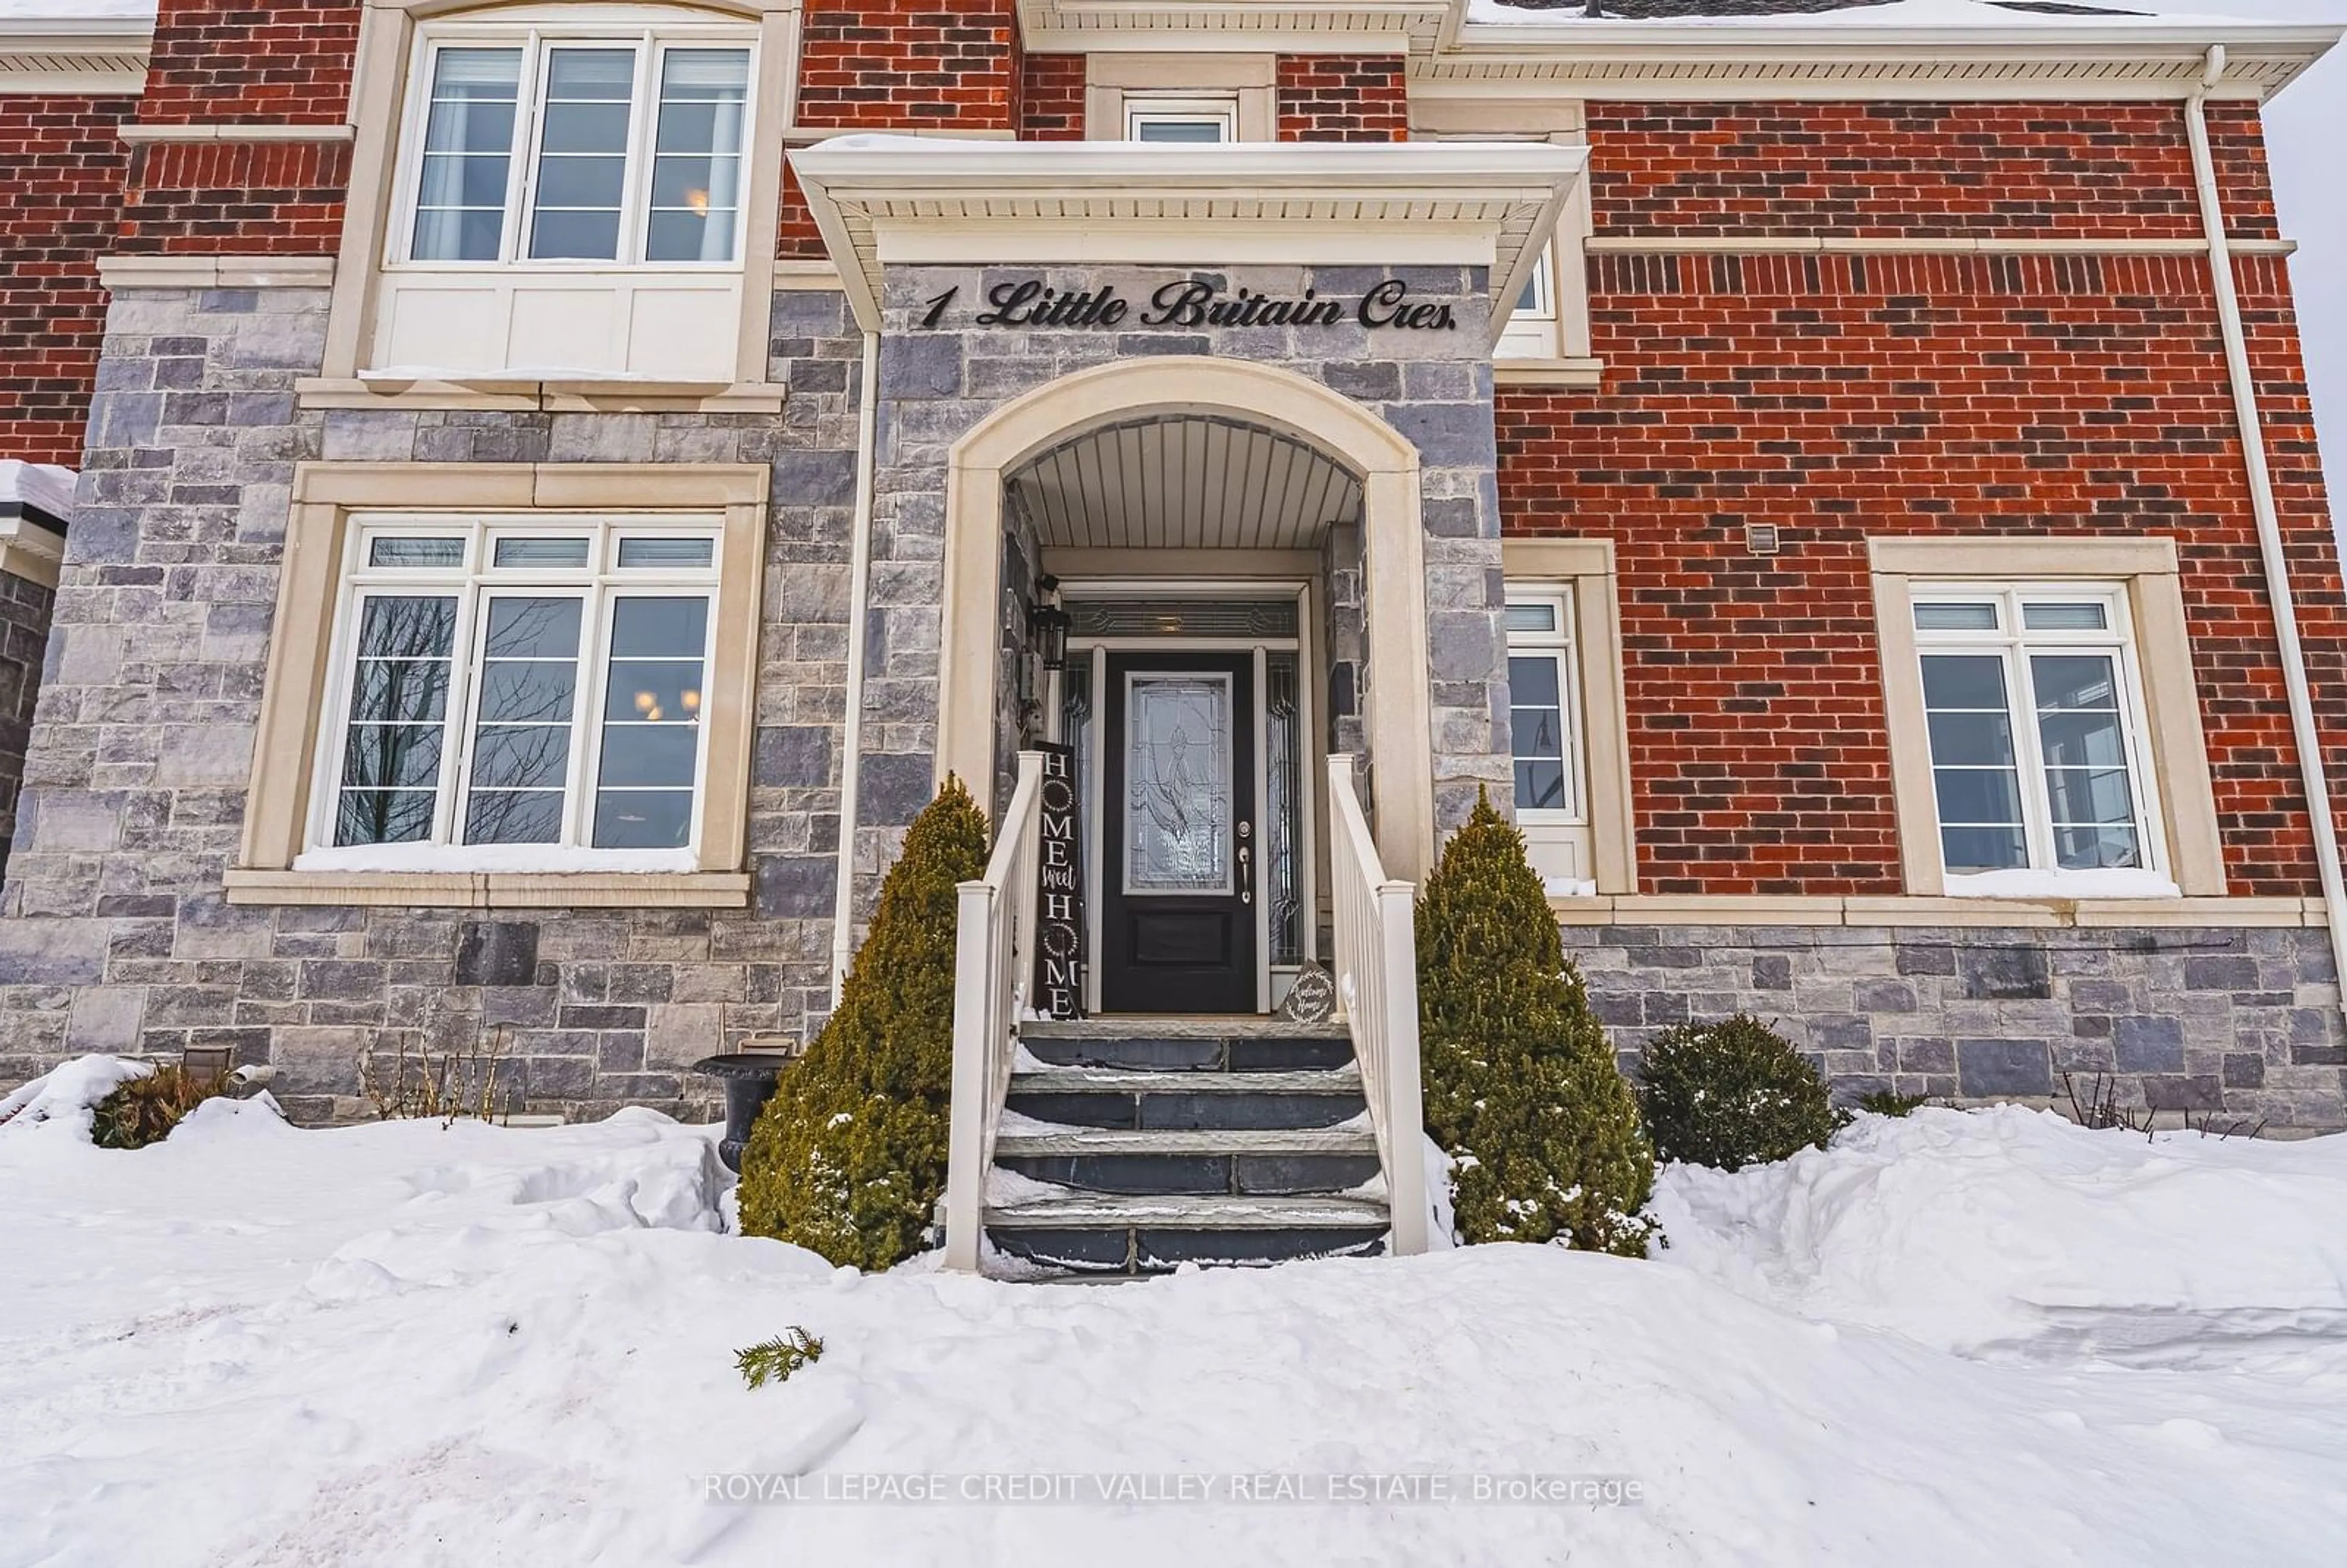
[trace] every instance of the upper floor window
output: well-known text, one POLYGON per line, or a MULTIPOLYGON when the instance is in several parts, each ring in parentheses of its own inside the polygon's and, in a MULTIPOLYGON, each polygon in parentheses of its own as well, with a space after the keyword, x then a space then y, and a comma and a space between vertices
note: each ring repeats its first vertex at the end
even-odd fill
POLYGON ((398 229, 399 260, 412 263, 589 263, 676 266, 739 264, 753 51, 692 28, 567 33, 537 26, 511 33, 474 25, 425 36, 409 117, 408 221, 398 229))
POLYGON ((382 516, 354 519, 334 642, 314 825, 305 866, 354 865, 373 868, 555 869, 586 864, 688 866, 699 824, 722 531, 720 523, 524 517, 463 521, 382 516))
POLYGON ((2062 584, 2041 588, 2000 585, 1913 589, 1912 606, 1942 860, 1951 893, 1964 891, 1964 879, 2026 873, 2159 872, 2160 841, 2150 770, 2145 765, 2145 707, 2123 586, 2062 584))
POLYGON ((1221 143, 1238 139, 1238 99, 1236 94, 1174 97, 1146 97, 1128 95, 1124 100, 1127 140, 1159 143, 1221 143))

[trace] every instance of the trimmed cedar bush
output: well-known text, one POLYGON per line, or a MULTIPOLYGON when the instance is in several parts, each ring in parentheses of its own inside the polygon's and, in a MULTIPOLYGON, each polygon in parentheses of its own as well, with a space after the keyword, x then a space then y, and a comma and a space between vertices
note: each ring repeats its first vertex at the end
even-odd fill
POLYGON ((1643 1214, 1655 1170, 1634 1099, 1577 973, 1564 958, 1558 926, 1518 831, 1481 799, 1468 823, 1449 841, 1417 910, 1417 946, 1428 1130, 1456 1163, 1455 1218, 1465 1242, 1559 1242, 1582 1249, 1644 1257, 1653 1225, 1643 1214))
POLYGON ((1816 1072, 1782 1036, 1749 1015, 1740 1013, 1710 1025, 1681 1025, 1665 1033, 1645 1050, 1637 1092, 1648 1132, 1661 1158, 1732 1170, 1784 1159, 1809 1145, 1822 1145, 1842 1123, 1816 1072))
POLYGON ((987 822, 962 784, 950 777, 941 794, 910 825, 900 857, 884 879, 874 920, 844 982, 840 1004, 802 1057, 784 1070, 744 1149, 739 1200, 743 1232, 804 1245, 838 1265, 884 1270, 919 1250, 947 1173, 958 883, 982 876, 988 849, 987 822))
POLYGON ((138 1149, 164 1140, 196 1106, 227 1091, 225 1076, 196 1077, 176 1064, 158 1066, 151 1073, 124 1081, 93 1109, 92 1141, 98 1148, 138 1149))

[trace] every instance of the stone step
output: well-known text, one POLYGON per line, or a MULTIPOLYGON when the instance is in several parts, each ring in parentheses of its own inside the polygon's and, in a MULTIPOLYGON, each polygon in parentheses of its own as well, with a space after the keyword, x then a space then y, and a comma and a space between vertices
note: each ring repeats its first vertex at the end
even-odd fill
POLYGON ((1040 1121, 1090 1127, 1135 1130, 1289 1129, 1329 1127, 1360 1114, 1366 1105, 1358 1068, 1349 1063, 1338 1070, 1286 1072, 1134 1071, 1093 1068, 1060 1068, 1014 1073, 1007 1101, 1008 1110, 1040 1121))
POLYGON ((997 1249, 1029 1265, 1097 1277, 1165 1273, 1186 1262, 1215 1266, 1262 1266, 1309 1257, 1370 1255, 1383 1250, 1389 1222, 1386 1205, 1378 1200, 1333 1197, 1284 1198, 1223 1196, 1111 1198, 1072 1194, 1025 1199, 989 1207, 985 1219, 989 1239, 997 1249))
POLYGON ((1335 1194, 1358 1186, 1380 1173, 1374 1135, 1367 1127, 1265 1129, 1125 1129, 1050 1126, 1030 1122, 997 1136, 996 1164, 1033 1180, 1094 1193, 1256 1195, 1335 1194))
POLYGON ((1340 1068, 1354 1060, 1349 1038, 1341 1023, 1301 1024, 1276 1017, 1215 1016, 1201 1018, 1121 1017, 1024 1022, 1020 1029, 1020 1042, 1039 1060, 1056 1065, 1153 1071, 1282 1072, 1340 1068))

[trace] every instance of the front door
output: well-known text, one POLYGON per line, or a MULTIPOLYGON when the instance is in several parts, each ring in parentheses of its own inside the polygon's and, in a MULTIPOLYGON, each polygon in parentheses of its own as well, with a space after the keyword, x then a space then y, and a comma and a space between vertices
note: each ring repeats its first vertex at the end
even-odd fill
POLYGON ((1257 1006, 1255 876, 1258 866, 1254 660, 1249 653, 1181 652, 1109 655, 1102 731, 1103 827, 1101 1001, 1104 1012, 1251 1013, 1257 1006))

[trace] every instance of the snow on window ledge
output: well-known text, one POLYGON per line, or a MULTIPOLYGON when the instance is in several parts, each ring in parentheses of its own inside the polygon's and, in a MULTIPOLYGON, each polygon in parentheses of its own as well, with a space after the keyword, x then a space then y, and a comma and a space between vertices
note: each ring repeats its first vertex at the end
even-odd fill
POLYGON ((446 875, 616 873, 675 874, 699 870, 692 850, 600 850, 547 845, 396 845, 313 849, 296 857, 292 868, 296 872, 350 873, 410 873, 446 875))
POLYGON ((1574 897, 1593 897, 1598 895, 1597 884, 1592 879, 1560 876, 1553 876, 1543 879, 1546 895, 1552 898, 1574 897))
POLYGON ((2159 872, 2137 869, 2053 870, 2018 869, 1969 874, 1949 874, 1944 879, 1944 892, 1948 897, 2021 899, 2171 898, 2182 897, 2179 886, 2159 872))

